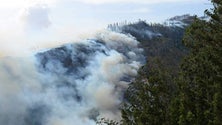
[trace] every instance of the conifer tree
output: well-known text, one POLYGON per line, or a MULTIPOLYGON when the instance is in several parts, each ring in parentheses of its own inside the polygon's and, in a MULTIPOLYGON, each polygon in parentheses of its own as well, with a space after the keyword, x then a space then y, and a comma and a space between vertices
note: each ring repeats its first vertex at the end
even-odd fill
POLYGON ((222 78, 222 0, 212 0, 214 7, 211 11, 207 10, 205 12, 211 20, 208 21, 204 20, 196 19, 194 23, 188 28, 183 40, 185 45, 190 49, 190 53, 184 60, 181 66, 181 73, 179 82, 180 94, 180 106, 179 110, 180 114, 178 123, 181 125, 210 125, 212 124, 217 125, 221 124, 222 114, 222 78))
POLYGON ((174 86, 173 88, 172 85, 172 78, 169 73, 169 72, 161 63, 161 62, 155 59, 153 62, 148 63, 140 69, 138 77, 130 86, 126 93, 127 103, 126 102, 122 111, 123 124, 130 125, 171 125, 169 120, 170 108, 169 108, 173 93, 174 86))

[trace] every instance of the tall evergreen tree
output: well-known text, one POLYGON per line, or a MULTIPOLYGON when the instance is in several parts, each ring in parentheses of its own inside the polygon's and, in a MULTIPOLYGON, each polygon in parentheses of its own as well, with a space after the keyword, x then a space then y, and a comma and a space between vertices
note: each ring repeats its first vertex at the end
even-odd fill
POLYGON ((209 125, 213 124, 217 125, 221 124, 222 116, 222 80, 222 0, 212 0, 214 7, 211 11, 207 10, 205 12, 210 19, 209 21, 197 19, 195 21, 187 30, 186 34, 184 37, 184 43, 190 50, 190 54, 184 60, 181 66, 181 73, 179 82, 180 94, 180 107, 179 112, 180 114, 178 123, 181 125, 186 125, 190 124, 199 125, 209 125))
POLYGON ((169 106, 172 99, 174 88, 172 82, 172 78, 168 70, 164 67, 163 66, 159 60, 154 59, 154 61, 150 61, 144 66, 140 69, 139 74, 136 80, 131 84, 126 93, 127 104, 126 102, 122 111, 123 124, 130 125, 171 125, 170 122, 169 118, 170 110, 169 106))

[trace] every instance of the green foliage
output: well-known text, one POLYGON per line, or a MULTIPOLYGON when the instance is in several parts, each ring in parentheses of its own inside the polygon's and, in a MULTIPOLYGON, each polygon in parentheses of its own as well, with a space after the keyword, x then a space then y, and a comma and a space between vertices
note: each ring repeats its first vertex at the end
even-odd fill
POLYGON ((191 124, 198 125, 209 125, 213 124, 217 125, 221 124, 222 112, 222 99, 221 101, 222 96, 221 92, 222 90, 221 86, 222 82, 222 29, 222 18, 221 14, 220 9, 222 5, 220 1, 214 0, 214 6, 215 8, 210 11, 205 11, 207 15, 211 17, 210 21, 207 21, 196 19, 194 23, 188 28, 183 41, 186 46, 190 49, 190 53, 183 61, 181 68, 181 72, 180 77, 178 82, 180 93, 179 97, 180 99, 180 110, 179 125, 187 125, 191 124))
POLYGON ((172 78, 169 73, 167 69, 166 70, 158 59, 154 59, 152 63, 148 63, 140 69, 138 77, 135 81, 131 84, 126 93, 127 102, 124 106, 122 112, 123 123, 129 125, 159 125, 161 124, 170 125, 169 115, 170 111, 170 104, 173 97, 174 87, 172 83, 172 78), (150 69, 149 67, 154 67, 150 69))
POLYGON ((102 118, 96 121, 96 123, 98 125, 120 125, 122 124, 116 121, 103 118, 102 118))
MULTIPOLYGON (((125 96, 126 100, 122 107, 122 119, 121 123, 115 124, 115 121, 104 121, 109 125, 119 125, 117 124, 126 125, 222 125, 222 51, 222 0, 212 0, 214 7, 213 9, 204 11, 210 19, 207 21, 196 18, 190 27, 187 29, 183 39, 183 44, 188 48, 189 52, 182 62, 180 68, 173 68, 165 63, 163 56, 149 54, 147 64, 142 67, 141 68, 135 81, 130 84, 125 96), (175 69, 180 71, 173 72, 175 69)), ((155 40, 165 41, 166 39, 162 38, 158 38, 155 40)), ((161 43, 153 43, 154 45, 161 43)), ((172 52, 176 52, 174 48, 172 52)), ((171 65, 175 63, 170 62, 171 65)))

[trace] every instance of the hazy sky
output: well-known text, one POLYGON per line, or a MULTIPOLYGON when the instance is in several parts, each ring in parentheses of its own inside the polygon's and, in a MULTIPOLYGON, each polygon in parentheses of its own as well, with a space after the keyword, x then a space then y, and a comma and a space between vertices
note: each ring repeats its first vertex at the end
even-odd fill
POLYGON ((44 45, 46 47, 67 42, 72 42, 79 38, 85 37, 99 30, 106 28, 107 25, 112 23, 125 21, 133 22, 139 19, 145 20, 148 22, 162 22, 166 19, 176 15, 189 14, 195 14, 202 16, 204 10, 210 7, 209 0, 0 0, 0 56, 5 55, 19 55, 29 53, 29 52, 40 48, 44 45))

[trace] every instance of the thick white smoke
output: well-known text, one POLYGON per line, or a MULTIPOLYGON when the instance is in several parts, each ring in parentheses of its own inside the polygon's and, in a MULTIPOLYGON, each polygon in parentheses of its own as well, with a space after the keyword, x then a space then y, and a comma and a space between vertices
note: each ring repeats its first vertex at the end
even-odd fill
POLYGON ((2 58, 0 64, 0 124, 5 125, 87 125, 95 125, 95 120, 100 117, 104 117, 112 119, 119 120, 120 116, 119 106, 123 97, 123 92, 136 74, 138 69, 143 61, 142 50, 137 47, 138 42, 133 37, 126 35, 110 31, 104 31, 96 35, 95 38, 72 44, 68 44, 61 47, 52 49, 44 52, 38 53, 32 57, 22 59, 18 58, 2 58))

